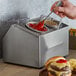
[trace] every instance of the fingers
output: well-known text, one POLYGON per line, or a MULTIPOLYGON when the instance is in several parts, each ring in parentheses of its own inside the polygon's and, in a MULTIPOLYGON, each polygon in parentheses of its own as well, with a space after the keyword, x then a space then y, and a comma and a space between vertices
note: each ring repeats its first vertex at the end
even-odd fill
POLYGON ((64 7, 58 7, 58 12, 60 12, 64 13, 64 7))
POLYGON ((63 1, 70 1, 68 0, 60 0, 63 1))
MULTIPOLYGON (((55 7, 56 9, 56 4, 60 1, 56 1, 52 6, 50 10, 52 11, 55 7)), ((61 7, 65 5, 67 3, 65 1, 67 0, 61 0, 62 2, 62 6, 61 7)))
POLYGON ((61 13, 55 13, 62 18, 65 17, 65 14, 61 13))
POLYGON ((65 9, 64 11, 64 7, 58 7, 54 8, 54 10, 55 14, 56 12, 60 12, 64 13, 65 9))
POLYGON ((62 7, 57 7, 55 8, 54 9, 54 13, 58 15, 62 18, 65 17, 64 10, 64 8, 62 7))
POLYGON ((61 17, 63 17, 61 18, 65 17, 64 13, 64 9, 63 5, 64 6, 66 2, 64 2, 69 0, 61 0, 62 2, 62 6, 61 7, 56 7, 56 5, 58 2, 58 1, 53 4, 50 10, 52 10, 50 11, 54 10, 54 14, 55 13, 61 17))
POLYGON ((67 0, 60 0, 63 1, 69 1, 67 0))
POLYGON ((55 2, 52 6, 50 10, 52 11, 56 6, 56 5, 58 2, 59 1, 55 2))
POLYGON ((57 14, 62 18, 64 18, 66 16, 62 13, 57 14))
POLYGON ((61 0, 64 7, 66 4, 67 6, 68 0, 61 0))

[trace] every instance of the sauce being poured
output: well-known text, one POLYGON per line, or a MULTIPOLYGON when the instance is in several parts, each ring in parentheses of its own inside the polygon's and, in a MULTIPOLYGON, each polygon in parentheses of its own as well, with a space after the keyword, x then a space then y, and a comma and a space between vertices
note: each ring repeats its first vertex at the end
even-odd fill
POLYGON ((39 31, 47 31, 47 29, 48 28, 44 27, 44 19, 42 22, 41 20, 38 24, 34 23, 35 24, 30 23, 29 25, 30 27, 39 31))

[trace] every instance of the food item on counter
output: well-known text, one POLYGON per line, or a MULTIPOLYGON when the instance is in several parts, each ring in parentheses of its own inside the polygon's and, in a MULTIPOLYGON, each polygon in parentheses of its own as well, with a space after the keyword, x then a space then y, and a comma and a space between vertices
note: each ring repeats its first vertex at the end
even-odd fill
POLYGON ((49 76, 71 76, 71 73, 70 64, 64 57, 58 56, 57 56, 50 58, 45 64, 45 68, 47 69, 48 75, 49 76))
POLYGON ((45 23, 46 25, 51 26, 56 26, 60 23, 59 22, 52 20, 46 20, 45 23))
POLYGON ((48 30, 44 25, 44 20, 42 21, 38 22, 40 23, 36 23, 32 24, 34 23, 29 23, 29 26, 34 29, 40 31, 47 31, 48 30))
POLYGON ((71 66, 71 70, 76 73, 76 59, 70 59, 69 62, 71 66))

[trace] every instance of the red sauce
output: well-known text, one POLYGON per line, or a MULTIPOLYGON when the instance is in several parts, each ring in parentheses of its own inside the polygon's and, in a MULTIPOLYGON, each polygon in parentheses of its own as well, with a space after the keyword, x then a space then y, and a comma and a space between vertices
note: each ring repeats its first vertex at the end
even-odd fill
POLYGON ((68 60, 61 59, 55 62, 60 63, 66 63, 67 61, 68 60))
POLYGON ((38 30, 39 31, 47 31, 47 29, 48 28, 44 27, 44 21, 45 20, 41 21, 37 24, 36 23, 34 24, 31 23, 28 25, 34 29, 38 30))
POLYGON ((37 28, 43 28, 44 26, 44 21, 45 20, 41 21, 37 24, 37 28))

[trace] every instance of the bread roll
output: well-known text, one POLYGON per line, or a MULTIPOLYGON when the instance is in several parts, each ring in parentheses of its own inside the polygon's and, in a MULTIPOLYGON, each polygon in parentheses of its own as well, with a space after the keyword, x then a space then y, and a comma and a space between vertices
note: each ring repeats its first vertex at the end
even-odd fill
POLYGON ((48 76, 71 76, 71 68, 69 63, 64 57, 60 56, 56 56, 51 58, 45 63, 45 68, 46 68, 48 72, 48 76))

